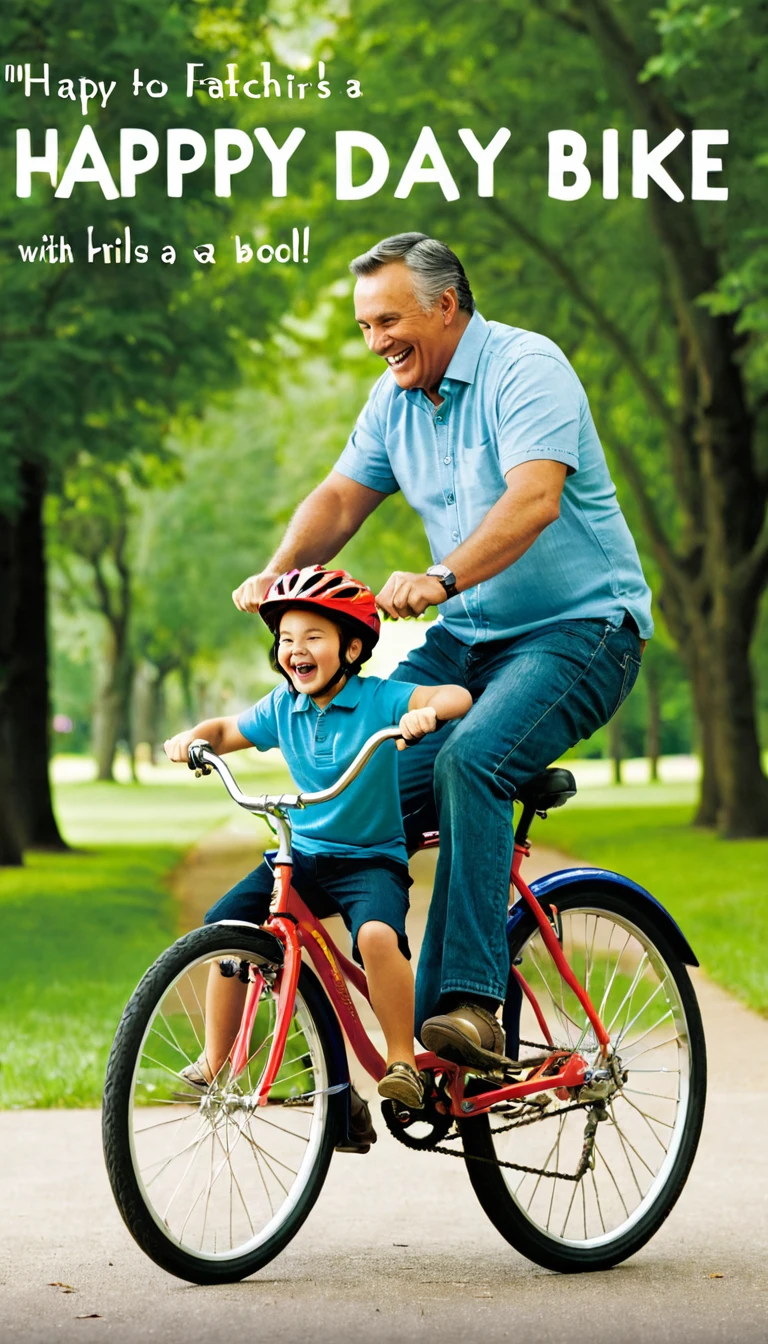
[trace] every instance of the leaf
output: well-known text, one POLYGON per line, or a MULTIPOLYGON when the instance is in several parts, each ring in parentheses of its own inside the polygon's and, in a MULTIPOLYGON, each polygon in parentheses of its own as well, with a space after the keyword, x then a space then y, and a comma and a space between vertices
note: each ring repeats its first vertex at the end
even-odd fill
POLYGON ((58 1288, 63 1293, 67 1294, 74 1293, 76 1290, 70 1285, 60 1281, 48 1282, 47 1286, 53 1286, 58 1288))
POLYGON ((92 1313, 82 1314, 76 1315, 74 1319, 102 1319, 101 1314, 94 1312, 92 1313))
POLYGON ((720 1279, 724 1278, 724 1274, 719 1272, 714 1272, 709 1275, 709 1279, 720 1279))

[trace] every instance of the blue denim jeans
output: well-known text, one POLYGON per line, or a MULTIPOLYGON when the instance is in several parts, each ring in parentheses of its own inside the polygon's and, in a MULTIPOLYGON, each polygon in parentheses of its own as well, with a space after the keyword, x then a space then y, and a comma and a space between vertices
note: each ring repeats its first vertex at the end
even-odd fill
POLYGON ((441 996, 463 992, 504 1000, 509 972, 509 958, 505 934, 513 844, 512 801, 521 786, 610 719, 635 683, 640 665, 640 640, 631 629, 593 619, 562 622, 509 640, 464 645, 438 625, 431 627, 424 645, 410 654, 395 671, 393 678, 423 684, 460 684, 472 693, 475 704, 465 717, 399 754, 401 800, 410 850, 416 846, 422 831, 439 827, 441 840, 433 895, 417 973, 416 1028, 441 1007, 441 996))
MULTIPOLYGON (((354 958, 362 964, 357 942, 359 930, 366 922, 377 921, 389 925, 397 933, 400 950, 407 959, 411 958, 405 927, 409 903, 408 890, 412 884, 406 865, 385 856, 369 858, 352 858, 320 854, 304 854, 293 848, 292 883, 298 893, 319 919, 340 914, 351 934, 354 958)), ((275 851, 268 851, 262 863, 220 898, 205 914, 205 924, 214 923, 220 920, 243 920, 262 925, 268 916, 273 884, 275 851)))

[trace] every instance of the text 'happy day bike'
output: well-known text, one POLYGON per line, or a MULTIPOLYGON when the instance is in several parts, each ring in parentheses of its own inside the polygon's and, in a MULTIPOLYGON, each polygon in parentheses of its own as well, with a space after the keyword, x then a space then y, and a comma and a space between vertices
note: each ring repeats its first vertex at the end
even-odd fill
MULTIPOLYGON (((686 968, 698 962, 675 921, 647 891, 618 874, 591 868, 565 869, 527 885, 520 874, 533 818, 565 803, 576 791, 571 772, 556 768, 539 775, 521 790, 511 880, 514 893, 507 928, 512 971, 503 1011, 507 1053, 519 1067, 484 1074, 422 1052, 416 1062, 427 1078, 425 1108, 411 1113, 392 1101, 381 1104, 387 1126, 406 1146, 464 1159, 474 1191, 495 1227, 517 1250, 544 1267, 567 1272, 604 1269, 634 1254, 657 1231, 684 1187, 698 1144, 705 1104, 706 1056, 700 1013, 686 968)), ((110 1055, 104 1092, 103 1133, 108 1173, 121 1214, 136 1241, 158 1265, 186 1280, 209 1284, 236 1281, 260 1269, 288 1244, 318 1199, 336 1145, 345 1142, 349 1115, 349 1074, 342 1027, 360 1064, 378 1082, 386 1064, 365 1032, 348 987, 367 997, 365 974, 343 954, 291 885, 291 810, 333 799, 356 777, 377 748, 400 734, 388 728, 372 736, 335 785, 316 794, 246 797, 207 743, 193 743, 189 763, 201 773, 217 772, 235 801, 253 814, 273 817, 279 838, 271 912, 264 926, 224 920, 179 938, 148 970, 125 1008, 110 1055), (241 984, 242 1014, 228 1061, 201 1095, 181 1075, 204 1052, 206 987, 211 969, 241 984)))

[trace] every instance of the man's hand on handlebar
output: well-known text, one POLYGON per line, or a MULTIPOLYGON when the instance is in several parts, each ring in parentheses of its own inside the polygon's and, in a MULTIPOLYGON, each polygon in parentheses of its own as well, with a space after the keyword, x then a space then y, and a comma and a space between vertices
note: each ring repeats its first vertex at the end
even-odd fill
POLYGON ((257 612, 270 586, 279 576, 278 572, 265 571, 249 577, 232 593, 233 602, 238 609, 245 612, 257 612))
POLYGON ((403 736, 397 743, 397 750, 405 749, 410 743, 416 742, 426 735, 437 730, 442 725, 442 721, 438 719, 436 711, 432 706, 425 708, 410 710, 401 717, 398 727, 403 736))

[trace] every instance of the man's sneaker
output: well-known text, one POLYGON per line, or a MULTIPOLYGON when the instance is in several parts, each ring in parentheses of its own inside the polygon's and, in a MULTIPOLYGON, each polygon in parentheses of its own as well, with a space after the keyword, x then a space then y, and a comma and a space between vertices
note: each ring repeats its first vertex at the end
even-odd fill
POLYGON ((350 1083, 350 1109, 348 1131, 348 1136, 344 1142, 336 1146, 335 1151, 345 1153, 353 1153, 366 1154, 370 1149, 371 1145, 377 1141, 377 1136, 373 1126, 370 1111, 366 1102, 350 1083))
POLYGON ((504 1054, 505 1039, 501 1024, 488 1010, 476 1004, 466 1003, 444 1014, 430 1018, 423 1024, 420 1035, 425 1047, 441 1058, 460 1064, 484 1070, 491 1070, 511 1065, 515 1062, 507 1060, 504 1054))

